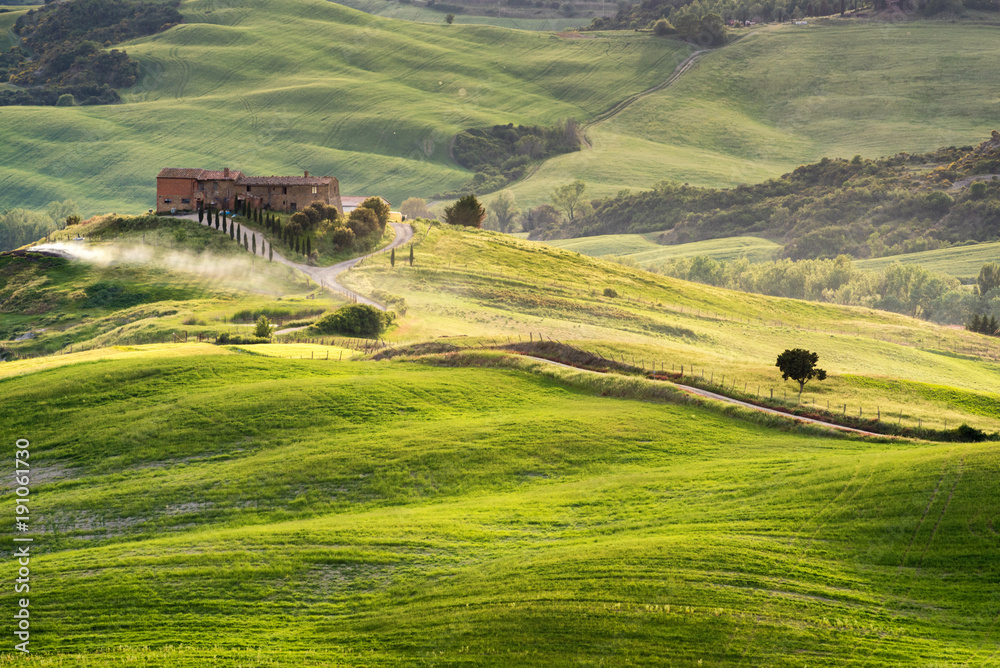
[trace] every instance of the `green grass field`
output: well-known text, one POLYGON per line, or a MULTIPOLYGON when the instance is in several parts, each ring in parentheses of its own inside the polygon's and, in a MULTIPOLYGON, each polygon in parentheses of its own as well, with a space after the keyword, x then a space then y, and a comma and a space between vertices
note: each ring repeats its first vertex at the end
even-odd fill
MULTIPOLYGON (((933 446, 838 440, 754 426, 697 407, 601 396, 574 383, 575 373, 524 365, 513 368, 442 368, 403 362, 349 363, 193 354, 187 357, 97 361, 0 381, 6 401, 21 408, 6 421, 10 430, 30 438, 33 477, 32 650, 28 665, 140 666, 515 665, 837 665, 992 664, 996 659, 998 504, 993 488, 1000 464, 994 445, 933 446)), ((14 609, 13 593, 3 592, 4 609, 14 609)))
POLYGON ((85 214, 144 211, 154 202, 156 173, 164 166, 232 167, 254 174, 312 173, 338 176, 342 194, 382 194, 397 206, 405 197, 457 188, 470 177, 447 156, 449 139, 461 129, 509 122, 551 124, 571 116, 583 120, 665 77, 686 54, 689 46, 643 34, 606 35, 598 39, 562 39, 551 34, 475 25, 426 25, 377 17, 321 0, 254 0, 239 3, 187 0, 180 6, 186 22, 169 31, 125 45, 129 54, 140 61, 145 75, 138 86, 122 93, 127 104, 77 108, 7 107, 0 109, 0 141, 14 158, 0 163, 0 206, 42 206, 54 199, 74 198, 85 214))
POLYGON ((554 187, 581 178, 588 182, 590 196, 615 195, 620 189, 646 189, 664 180, 716 187, 758 182, 827 156, 849 158, 857 154, 870 157, 931 150, 942 146, 974 144, 989 136, 991 129, 990 99, 983 84, 1000 52, 997 26, 922 20, 898 24, 855 24, 836 21, 810 21, 810 26, 765 27, 725 48, 704 55, 676 84, 639 100, 619 114, 588 129, 594 150, 560 156, 546 162, 533 176, 512 188, 521 203, 545 201, 554 187))
MULTIPOLYGON (((800 345, 819 351, 831 378, 808 386, 806 402, 881 409, 885 419, 943 427, 943 420, 1000 430, 1000 364, 995 340, 888 313, 736 293, 672 279, 504 234, 416 222, 414 267, 375 255, 342 278, 355 289, 404 297, 407 310, 387 336, 392 345, 418 341, 451 342, 467 351, 423 360, 370 361, 353 348, 298 342, 248 346, 122 344, 0 364, 6 434, 31 440, 31 648, 28 665, 148 666, 593 665, 994 665, 1000 657, 997 548, 1000 505, 994 490, 1000 463, 995 445, 860 440, 693 401, 667 383, 583 372, 483 350, 482 345, 541 335, 648 367, 653 363, 784 391, 772 360, 785 346, 800 345)), ((50 323, 52 338, 82 325, 70 295, 102 281, 136 278, 163 290, 187 285, 193 294, 98 313, 111 324, 194 329, 242 328, 257 312, 282 313, 290 322, 337 301, 309 298, 309 284, 278 297, 203 285, 160 265, 93 267, 56 261, 43 271, 26 260, 6 257, 0 275, 30 287, 31 304, 54 304, 51 311, 0 313, 0 325, 34 323, 66 313, 74 317, 50 323)), ((238 256, 221 232, 178 220, 155 238, 238 256)), ((111 237, 92 246, 133 244, 141 232, 118 233, 96 221, 79 229, 111 237)), ((94 335, 95 345, 130 334, 111 330, 94 335)), ((13 611, 15 595, 7 588, 0 604, 13 611)))
MULTIPOLYGON (((560 31, 576 28, 590 23, 590 19, 586 17, 523 18, 488 16, 459 13, 454 15, 454 23, 459 24, 478 24, 523 30, 560 31)), ((348 0, 338 3, 363 12, 388 18, 424 23, 442 24, 447 13, 391 0, 348 0)))
POLYGON ((667 261, 686 257, 707 256, 719 261, 732 261, 745 256, 751 261, 768 261, 774 259, 782 246, 769 240, 753 237, 733 237, 666 246, 654 242, 661 232, 642 234, 605 235, 548 241, 549 245, 595 257, 612 256, 633 262, 642 267, 648 267, 667 261))
POLYGON ((896 262, 919 265, 930 270, 949 274, 967 281, 977 278, 984 263, 1000 262, 1000 243, 983 243, 894 256, 856 261, 856 265, 866 269, 881 270, 896 262))
POLYGON ((820 352, 821 366, 831 372, 831 379, 807 386, 805 402, 819 407, 885 415, 904 424, 946 426, 965 421, 990 430, 1000 429, 1000 410, 980 408, 1000 402, 1000 345, 991 338, 882 311, 747 294, 684 282, 542 244, 484 231, 469 231, 419 224, 415 266, 390 269, 386 257, 372 258, 345 276, 345 284, 364 294, 376 289, 405 297, 409 312, 390 337, 399 342, 447 337, 464 345, 539 337, 560 341, 650 367, 694 370, 697 376, 737 385, 753 395, 759 387, 763 396, 794 394, 774 366, 775 357, 786 348, 803 347, 820 352), (912 382, 904 388, 852 382, 848 375, 912 382), (947 385, 969 400, 960 401, 929 391, 924 385, 947 385), (603 297, 604 288, 613 288, 620 297, 603 297))

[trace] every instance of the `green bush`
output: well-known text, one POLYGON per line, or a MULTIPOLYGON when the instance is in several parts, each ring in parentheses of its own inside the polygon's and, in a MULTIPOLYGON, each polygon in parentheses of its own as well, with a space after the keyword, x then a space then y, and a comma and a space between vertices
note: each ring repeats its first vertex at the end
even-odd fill
POLYGON ((269 337, 264 337, 237 335, 233 335, 226 333, 222 333, 218 335, 215 343, 218 345, 245 345, 270 343, 269 337))
POLYGON ((617 298, 619 295, 615 289, 611 288, 604 288, 603 293, 604 297, 617 298))
POLYGON ((370 337, 376 337, 382 334, 394 320, 394 315, 389 312, 384 312, 367 304, 351 304, 340 308, 336 311, 320 319, 312 328, 323 334, 338 334, 347 336, 370 337))

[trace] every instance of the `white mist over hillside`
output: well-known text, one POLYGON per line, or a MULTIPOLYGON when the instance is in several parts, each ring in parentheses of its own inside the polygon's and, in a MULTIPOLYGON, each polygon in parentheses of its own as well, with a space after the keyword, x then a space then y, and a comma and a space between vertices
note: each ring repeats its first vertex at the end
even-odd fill
MULTIPOLYGON (((56 242, 35 246, 31 250, 57 254, 70 259, 82 261, 101 267, 136 264, 188 275, 194 280, 216 287, 223 287, 270 294, 280 294, 287 289, 287 283, 281 280, 290 271, 277 263, 271 263, 260 257, 220 255, 208 252, 200 253, 159 247, 146 244, 97 244, 70 242, 56 242)), ((296 275, 294 280, 306 281, 306 277, 296 275)))

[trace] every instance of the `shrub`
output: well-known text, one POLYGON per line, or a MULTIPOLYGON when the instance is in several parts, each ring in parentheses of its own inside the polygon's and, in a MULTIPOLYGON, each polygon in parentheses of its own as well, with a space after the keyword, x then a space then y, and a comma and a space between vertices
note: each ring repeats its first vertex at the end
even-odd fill
POLYGON ((394 318, 393 314, 385 312, 366 304, 351 304, 340 308, 336 311, 320 319, 312 328, 323 334, 339 334, 348 336, 371 337, 376 337, 382 334, 392 322, 394 318))
POLYGON ((377 215, 373 210, 363 207, 359 207, 350 212, 347 222, 347 226, 352 230, 355 236, 359 238, 365 237, 379 229, 379 223, 377 215))
POLYGON ((372 210, 376 215, 380 226, 383 230, 389 218, 390 209, 389 205, 380 197, 369 197, 363 201, 360 207, 372 210))
POLYGON ((256 319, 255 336, 259 338, 270 338, 273 331, 273 327, 268 319, 265 315, 261 315, 256 319))
POLYGON ((653 28, 654 34, 658 36, 664 36, 676 33, 676 31, 672 25, 665 19, 661 18, 654 23, 653 28))
POLYGON ((486 210, 481 204, 475 196, 471 194, 461 198, 452 205, 445 208, 445 222, 452 225, 457 225, 480 228, 482 223, 486 215, 486 210))
POLYGON ((354 232, 351 228, 345 227, 338 227, 333 229, 331 236, 331 240, 337 250, 341 250, 347 248, 353 243, 356 237, 354 232))
POLYGON ((241 335, 233 335, 226 333, 222 333, 218 335, 215 343, 218 345, 246 345, 270 343, 270 337, 245 336, 241 335))
POLYGON ((611 298, 617 298, 619 295, 615 289, 611 288, 605 288, 603 291, 603 296, 611 298))

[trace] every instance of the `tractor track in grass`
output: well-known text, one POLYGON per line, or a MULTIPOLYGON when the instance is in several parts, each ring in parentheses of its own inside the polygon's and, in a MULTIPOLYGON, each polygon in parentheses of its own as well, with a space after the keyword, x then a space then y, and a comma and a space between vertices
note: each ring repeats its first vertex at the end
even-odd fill
MULTIPOLYGON (((755 34, 755 30, 734 39, 718 49, 700 49, 692 53, 674 68, 670 75, 658 84, 627 97, 583 124, 580 138, 583 151, 594 148, 586 134, 587 130, 596 125, 608 121, 635 103, 653 94, 663 90, 673 85, 687 72, 692 68, 700 57, 707 53, 718 50, 755 34)), ((536 174, 540 168, 553 158, 549 158, 532 166, 522 177, 507 185, 523 183, 536 174)), ((449 149, 449 154, 454 162, 454 156, 449 149)))
MULTIPOLYGON (((930 498, 924 509, 917 526, 911 538, 904 554, 892 578, 893 585, 898 581, 916 540, 939 496, 944 482, 950 474, 949 466, 954 448, 952 448, 942 464, 941 474, 936 482, 930 498)), ((964 474, 965 457, 961 457, 958 462, 956 476, 953 481, 944 504, 935 521, 930 534, 917 561, 912 567, 916 572, 922 567, 923 560, 935 537, 941 522, 947 512, 956 489, 964 474)), ((866 666, 870 664, 879 665, 878 661, 873 658, 881 651, 883 636, 875 640, 874 644, 863 659, 861 665, 866 666)), ((898 594, 899 598, 907 597, 912 591, 914 586, 912 582, 902 593, 898 594)), ((890 621, 898 620, 902 615, 898 612, 891 614, 890 621)), ((887 607, 887 596, 880 607, 879 612, 885 611, 887 607)))

